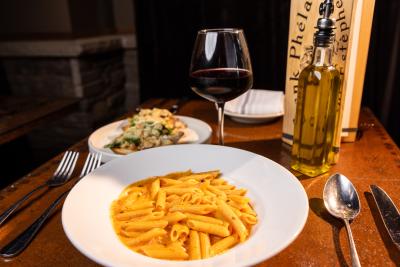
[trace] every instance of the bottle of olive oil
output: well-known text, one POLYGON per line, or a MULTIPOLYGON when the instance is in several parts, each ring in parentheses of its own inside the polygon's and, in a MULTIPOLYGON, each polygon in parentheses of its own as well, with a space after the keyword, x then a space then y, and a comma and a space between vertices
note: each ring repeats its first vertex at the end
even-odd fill
POLYGON ((319 12, 323 17, 318 19, 317 26, 317 30, 314 36, 314 46, 312 63, 304 68, 300 74, 299 79, 293 142, 292 151, 292 160, 291 167, 295 170, 307 175, 313 177, 328 171, 331 161, 334 156, 334 152, 333 144, 339 121, 340 75, 331 62, 332 56, 332 46, 334 39, 334 20, 329 18, 333 11, 333 0, 325 0, 320 6, 319 12))

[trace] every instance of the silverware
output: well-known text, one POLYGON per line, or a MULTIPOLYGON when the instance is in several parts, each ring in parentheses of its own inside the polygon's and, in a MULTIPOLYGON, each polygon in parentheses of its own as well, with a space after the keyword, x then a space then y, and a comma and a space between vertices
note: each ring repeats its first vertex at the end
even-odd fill
POLYGON ((331 176, 326 183, 324 189, 323 194, 323 198, 325 206, 330 214, 334 216, 343 220, 345 224, 348 235, 350 247, 351 256, 352 260, 352 266, 361 266, 355 245, 350 226, 349 221, 355 218, 359 214, 360 210, 360 203, 358 195, 356 190, 352 184, 344 175, 338 173, 331 176))
POLYGON ((174 104, 169 108, 169 110, 172 114, 176 114, 184 103, 188 101, 190 99, 187 97, 183 97, 181 98, 174 104))
MULTIPOLYGON (((39 230, 43 224, 52 213, 52 212, 58 205, 64 197, 70 192, 71 188, 60 195, 43 213, 36 221, 18 236, 4 247, 0 251, 0 256, 7 258, 13 257, 17 255, 24 250, 27 246, 32 240, 39 230)), ((89 153, 81 173, 79 177, 78 181, 83 177, 101 165, 101 154, 98 153, 96 154, 89 153)))
POLYGON ((384 190, 379 187, 375 185, 370 185, 371 191, 385 226, 394 244, 400 249, 400 215, 399 211, 391 199, 384 190))
POLYGON ((45 187, 49 187, 50 188, 59 186, 64 184, 68 181, 72 174, 75 167, 76 162, 80 152, 67 151, 64 155, 56 170, 50 179, 33 190, 20 199, 0 215, 0 225, 12 214, 27 200, 36 192, 45 187))

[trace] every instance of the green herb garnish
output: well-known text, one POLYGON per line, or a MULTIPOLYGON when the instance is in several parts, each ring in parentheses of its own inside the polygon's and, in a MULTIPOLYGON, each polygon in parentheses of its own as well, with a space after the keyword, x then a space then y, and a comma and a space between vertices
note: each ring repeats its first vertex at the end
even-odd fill
POLYGON ((119 148, 121 146, 121 142, 117 141, 113 142, 104 146, 106 148, 119 148))
POLYGON ((130 144, 132 144, 139 145, 141 142, 140 138, 135 136, 133 137, 127 137, 123 139, 130 144))

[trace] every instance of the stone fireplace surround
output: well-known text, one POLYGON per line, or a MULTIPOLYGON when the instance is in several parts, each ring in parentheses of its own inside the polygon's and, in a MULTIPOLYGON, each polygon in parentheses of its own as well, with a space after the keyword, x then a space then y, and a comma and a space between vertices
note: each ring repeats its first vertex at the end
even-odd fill
POLYGON ((58 147, 63 149, 72 143, 88 135, 96 128, 122 114, 127 110, 132 110, 139 102, 139 89, 136 40, 134 35, 110 35, 87 38, 66 40, 14 41, 0 43, 0 57, 12 94, 18 96, 44 96, 57 98, 62 97, 80 98, 80 102, 75 111, 52 123, 36 130, 28 136, 34 149, 46 150, 58 147))

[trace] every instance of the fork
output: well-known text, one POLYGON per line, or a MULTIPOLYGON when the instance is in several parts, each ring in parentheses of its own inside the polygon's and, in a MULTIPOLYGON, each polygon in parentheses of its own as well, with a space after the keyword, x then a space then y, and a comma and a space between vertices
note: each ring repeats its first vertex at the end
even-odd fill
MULTIPOLYGON (((0 256, 7 258, 13 257, 17 255, 25 249, 27 245, 31 242, 33 238, 47 219, 52 213, 52 212, 58 205, 64 197, 70 192, 72 188, 64 192, 40 215, 36 221, 13 240, 0 250, 0 256)), ((83 177, 101 165, 101 153, 89 153, 89 154, 84 164, 84 166, 77 182, 83 177)))
POLYGON ((6 210, 0 215, 0 227, 4 221, 20 207, 22 203, 29 199, 34 193, 45 187, 49 187, 50 188, 59 186, 65 184, 70 178, 75 167, 75 165, 79 155, 79 152, 67 151, 64 155, 56 170, 50 179, 45 182, 37 187, 20 199, 6 210))

